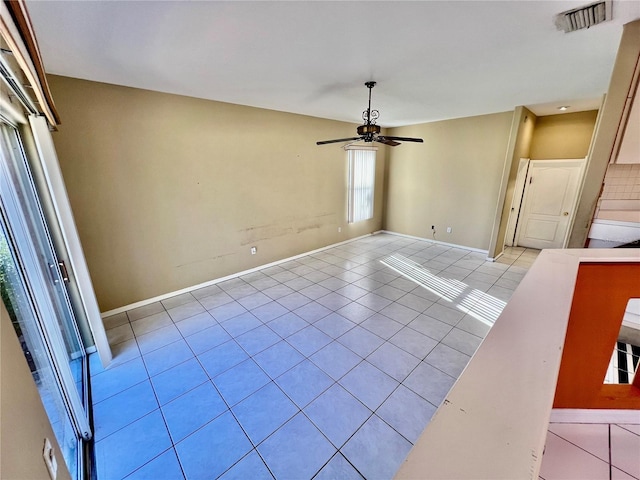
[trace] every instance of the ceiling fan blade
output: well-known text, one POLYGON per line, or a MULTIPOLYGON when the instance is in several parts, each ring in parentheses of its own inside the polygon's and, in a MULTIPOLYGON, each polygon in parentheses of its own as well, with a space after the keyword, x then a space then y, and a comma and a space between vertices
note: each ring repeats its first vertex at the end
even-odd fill
POLYGON ((419 138, 404 137, 390 136, 385 136, 385 138, 393 140, 401 141, 414 142, 423 143, 423 139, 419 138))
POLYGON ((350 141, 356 140, 360 140, 364 137, 359 136, 358 137, 354 137, 348 138, 329 140, 315 142, 318 144, 316 145, 321 145, 335 143, 350 141))
POLYGON ((384 137, 380 136, 376 138, 375 137, 374 141, 380 143, 391 146, 397 146, 401 144, 387 137, 384 137))

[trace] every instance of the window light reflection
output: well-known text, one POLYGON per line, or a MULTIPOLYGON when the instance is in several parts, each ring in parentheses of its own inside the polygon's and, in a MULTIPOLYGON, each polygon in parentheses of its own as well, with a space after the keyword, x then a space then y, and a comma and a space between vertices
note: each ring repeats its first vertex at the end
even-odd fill
POLYGON ((401 255, 396 254, 383 259, 381 263, 406 278, 444 299, 455 304, 456 308, 464 313, 469 315, 487 325, 492 326, 507 303, 482 291, 471 287, 459 280, 439 277, 433 274, 425 267, 401 255))

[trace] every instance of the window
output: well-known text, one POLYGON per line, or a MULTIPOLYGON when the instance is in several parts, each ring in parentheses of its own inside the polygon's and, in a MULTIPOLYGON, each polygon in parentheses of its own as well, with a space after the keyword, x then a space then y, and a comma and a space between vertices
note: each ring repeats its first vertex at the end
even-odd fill
POLYGON ((348 177, 348 223, 353 223, 373 218, 374 206, 375 170, 376 148, 361 149, 348 149, 348 162, 349 166, 348 177))

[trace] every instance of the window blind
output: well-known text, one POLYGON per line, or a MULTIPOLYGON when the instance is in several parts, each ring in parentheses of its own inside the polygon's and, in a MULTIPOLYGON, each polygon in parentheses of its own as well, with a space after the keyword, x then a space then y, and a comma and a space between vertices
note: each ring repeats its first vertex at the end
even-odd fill
POLYGON ((365 150, 351 149, 348 152, 349 173, 348 184, 348 223, 353 223, 369 219, 373 217, 374 203, 375 169, 376 151, 369 149, 365 150))

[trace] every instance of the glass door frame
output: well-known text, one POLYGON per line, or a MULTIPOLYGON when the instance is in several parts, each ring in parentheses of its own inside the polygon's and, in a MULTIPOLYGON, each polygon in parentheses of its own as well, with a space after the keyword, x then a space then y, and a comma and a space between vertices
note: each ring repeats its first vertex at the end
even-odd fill
MULTIPOLYGON (((19 200, 20 195, 11 180, 12 176, 5 162, 0 162, 0 189, 2 193, 0 208, 6 224, 10 226, 12 238, 16 252, 19 257, 21 272, 26 281, 26 286, 36 312, 36 318, 57 379, 59 383, 65 405, 77 431, 79 439, 89 440, 92 436, 88 413, 88 394, 87 357, 75 322, 71 322, 82 352, 83 398, 81 398, 66 358, 68 357, 62 334, 55 320, 57 316, 53 302, 48 293, 51 282, 64 282, 57 267, 45 272, 35 247, 35 242, 30 236, 28 223, 19 200)), ((22 158, 13 160, 24 164, 30 178, 30 187, 37 200, 37 195, 17 128, 6 121, 2 121, 1 133, 8 142, 14 141, 13 145, 2 142, 3 148, 11 146, 18 148, 22 158)), ((39 217, 46 232, 46 224, 41 210, 31 213, 39 217)), ((56 258, 52 245, 50 235, 46 240, 52 251, 53 258, 56 258)), ((66 304, 70 309, 70 301, 66 297, 66 304)), ((4 151, 5 155, 13 155, 13 152, 4 151)))
POLYGON ((58 241, 54 241, 59 253, 67 260, 72 285, 71 296, 77 309, 78 319, 82 334, 89 333, 92 338, 93 348, 86 344, 87 352, 97 351, 100 362, 105 369, 112 360, 112 354, 93 287, 93 285, 76 226, 52 137, 46 118, 40 115, 28 115, 28 123, 31 129, 19 129, 32 170, 41 202, 45 209, 45 218, 53 230, 58 241))

